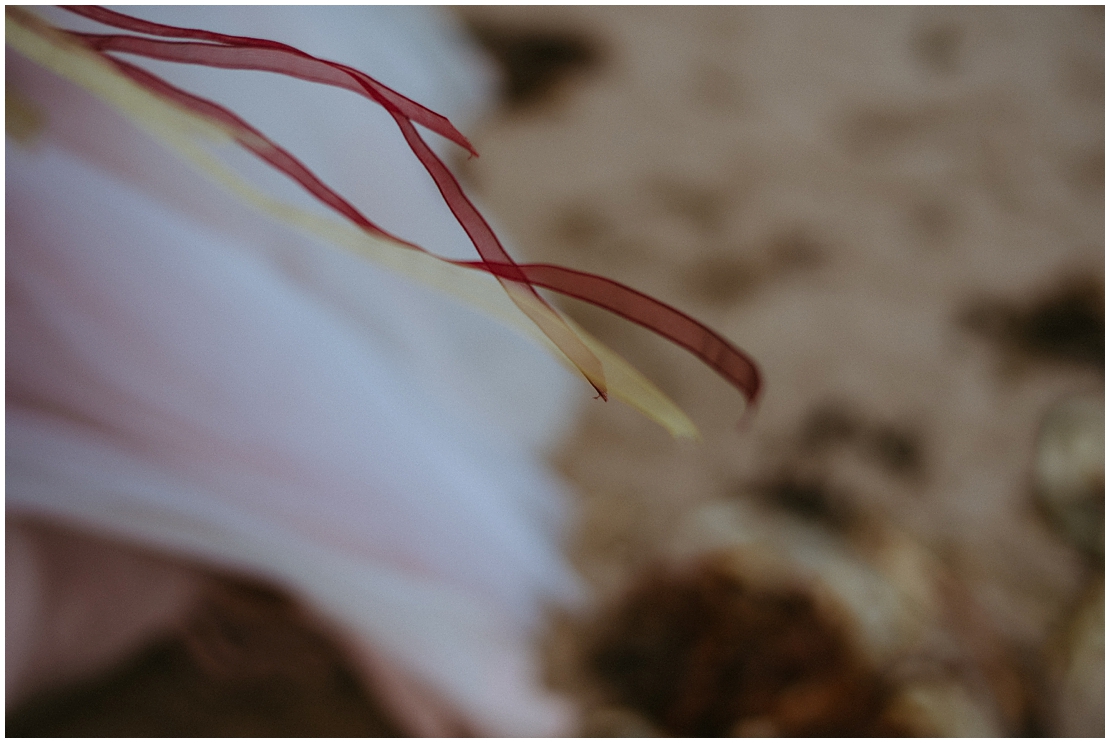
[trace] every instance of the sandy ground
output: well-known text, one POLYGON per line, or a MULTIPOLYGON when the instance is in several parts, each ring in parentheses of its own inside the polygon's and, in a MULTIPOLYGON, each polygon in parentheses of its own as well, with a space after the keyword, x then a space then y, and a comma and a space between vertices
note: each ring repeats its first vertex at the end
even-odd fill
MULTIPOLYGON (((748 527, 797 521, 833 540, 833 552, 888 569, 893 555, 917 555, 929 566, 889 580, 912 592, 941 575, 965 623, 940 610, 930 621, 991 652, 968 661, 992 680, 972 703, 989 707, 988 733, 1087 732, 1103 708, 1081 710, 1063 722, 1057 703, 1029 701, 1060 696, 1047 650, 1102 579, 1102 559, 1076 547, 1034 505, 1032 478, 1037 432, 1046 413, 1068 394, 1103 394, 1103 8, 900 8, 894 9, 474 7, 459 11, 509 67, 511 83, 504 108, 472 137, 482 158, 457 163, 465 182, 503 226, 521 261, 554 262, 607 275, 669 302, 714 327, 749 352, 761 365, 767 386, 759 408, 740 430, 743 399, 699 363, 642 330, 578 304, 565 310, 643 370, 692 415, 705 437, 699 444, 678 442, 627 407, 593 401, 584 385, 578 424, 552 458, 580 493, 580 523, 569 549, 604 606, 618 600, 648 567, 713 546, 687 526, 716 506, 747 508, 748 527)), ((95 689, 16 716, 28 734, 51 732, 62 708, 87 731, 116 731, 104 694, 145 673, 178 675, 183 689, 197 685, 166 645, 95 689)), ((627 712, 580 666, 591 619, 558 622, 549 639, 552 681, 612 716, 627 712)), ((372 734, 390 729, 358 710, 328 728, 304 701, 306 734, 372 734)), ((335 660, 301 698, 356 699, 335 660)), ((231 712, 225 727, 198 728, 198 734, 266 733, 265 715, 231 712)), ((643 732, 656 723, 628 712, 617 732, 643 732)), ((248 589, 235 589, 248 606, 278 606, 248 589)), ((1089 678, 1103 684, 1101 658, 1089 678)))
POLYGON ((567 311, 636 363, 692 414, 705 436, 701 445, 684 445, 618 404, 584 403, 579 426, 558 453, 559 466, 582 492, 583 523, 574 550, 580 568, 604 596, 618 595, 641 568, 660 559, 682 521, 707 502, 777 500, 832 521, 865 517, 872 533, 894 529, 925 549, 967 591, 989 634, 1019 655, 1032 658, 1093 575, 1080 554, 1046 524, 1031 504, 1031 460, 1040 419, 1062 395, 1102 391, 1103 156, 1103 18, 1101 9, 472 8, 463 15, 519 58, 562 59, 566 77, 490 122, 474 139, 483 157, 466 165, 467 178, 529 260, 557 262, 617 278, 682 308, 722 332, 756 357, 766 375, 766 395, 747 428, 736 430, 743 403, 733 391, 689 359, 637 328, 575 304, 567 311), (1024 331, 1068 304, 1069 293, 1087 297, 1088 317, 1046 331, 1047 344, 1024 331), (1089 327, 1089 353, 1068 344, 1078 326, 1089 327))

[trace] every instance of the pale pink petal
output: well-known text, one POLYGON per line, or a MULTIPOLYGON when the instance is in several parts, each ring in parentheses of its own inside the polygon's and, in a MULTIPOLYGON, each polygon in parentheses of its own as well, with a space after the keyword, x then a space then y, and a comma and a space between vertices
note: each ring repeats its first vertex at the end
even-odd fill
MULTIPOLYGON (((252 214, 177 163, 89 96, 9 56, 9 77, 46 110, 51 129, 30 151, 9 145, 7 161, 8 507, 271 580, 293 591, 345 636, 368 674, 395 679, 390 689, 422 689, 406 699, 437 699, 479 731, 494 734, 550 734, 568 722, 570 710, 543 691, 533 641, 545 605, 578 600, 581 588, 559 550, 566 517, 563 489, 541 464, 537 452, 568 419, 569 398, 582 389, 544 353, 469 311, 252 214)), ((311 145, 322 176, 383 213, 382 225, 420 240, 426 230, 449 252, 460 242, 440 221, 426 219, 428 195, 405 196, 406 184, 419 182, 419 166, 409 161, 394 179, 402 142, 382 146, 380 133, 341 116, 318 125, 312 105, 289 125, 290 149, 311 145)), ((393 53, 419 55, 422 41, 406 51, 395 33, 393 53)), ((300 35, 309 33, 311 15, 294 14, 300 35)), ((206 71, 205 80, 219 88, 218 72, 206 71)), ((205 25, 200 11, 188 23, 205 25)))

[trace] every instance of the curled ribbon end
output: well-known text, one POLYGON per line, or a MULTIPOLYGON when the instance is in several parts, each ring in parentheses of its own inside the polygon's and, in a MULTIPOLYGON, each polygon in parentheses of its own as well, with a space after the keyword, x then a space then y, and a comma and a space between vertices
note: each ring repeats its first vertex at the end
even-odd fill
POLYGON ((737 423, 735 429, 737 433, 744 434, 751 430, 753 420, 755 416, 758 406, 760 389, 757 389, 748 400, 746 407, 740 419, 737 423))

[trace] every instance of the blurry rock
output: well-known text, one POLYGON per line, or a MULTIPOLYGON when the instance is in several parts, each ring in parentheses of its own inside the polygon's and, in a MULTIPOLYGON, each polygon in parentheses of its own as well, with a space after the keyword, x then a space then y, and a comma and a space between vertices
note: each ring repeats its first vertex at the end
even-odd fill
POLYGON ((1102 556, 1104 549, 1104 403, 1101 396, 1087 395, 1070 397, 1053 407, 1044 418, 1038 439, 1035 466, 1035 492, 1038 503, 1060 532, 1074 545, 1084 550, 1102 556))
POLYGON ((1051 654, 1057 683, 1052 734, 1065 737, 1103 737, 1105 733, 1105 605, 1104 582, 1101 577, 1093 583, 1074 614, 1065 625, 1051 654))
MULTIPOLYGON (((748 604, 777 607, 778 614, 760 627, 731 620, 738 637, 749 636, 760 654, 785 652, 775 638, 796 630, 825 650, 800 662, 796 687, 776 689, 773 683, 762 682, 776 701, 735 714, 728 732, 734 736, 817 735, 817 728, 846 735, 908 734, 915 735, 998 735, 1021 729, 1027 706, 1024 688, 1001 642, 981 619, 967 595, 930 550, 899 530, 874 524, 850 541, 816 526, 740 499, 704 505, 678 530, 670 558, 678 564, 701 565, 697 579, 689 577, 683 589, 649 576, 627 599, 623 615, 625 643, 636 636, 658 656, 667 652, 683 657, 675 637, 701 636, 719 613, 736 613, 737 598, 720 598, 728 592, 745 596, 748 604), (711 584, 736 581, 727 591, 711 584), (823 675, 822 667, 839 667, 836 673, 823 675), (668 592, 680 595, 668 609, 668 592)), ((729 673, 715 669, 715 689, 729 673)), ((715 663, 728 663, 718 649, 715 663)), ((671 658, 672 668, 688 669, 671 658)), ((788 652, 775 662, 788 662, 788 652)))
POLYGON ((839 614, 796 586, 765 587, 739 578, 725 561, 708 559, 680 569, 660 569, 644 577, 606 620, 588 661, 616 699, 674 735, 719 736, 728 734, 806 736, 890 734, 897 731, 884 725, 882 715, 888 696, 887 686, 854 643, 839 614))

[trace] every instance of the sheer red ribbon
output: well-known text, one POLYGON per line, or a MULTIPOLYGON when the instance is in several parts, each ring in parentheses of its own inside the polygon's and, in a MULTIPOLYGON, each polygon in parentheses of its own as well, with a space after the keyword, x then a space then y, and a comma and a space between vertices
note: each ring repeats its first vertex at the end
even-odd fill
POLYGON ((97 6, 63 6, 68 10, 101 23, 137 33, 192 41, 171 41, 119 34, 68 33, 100 54, 133 81, 151 92, 201 115, 218 121, 232 131, 238 143, 295 181, 323 203, 365 231, 388 237, 413 249, 424 250, 381 229, 318 178, 298 160, 228 109, 174 86, 143 69, 113 57, 108 52, 125 53, 161 60, 223 68, 268 71, 351 90, 384 107, 396 121, 409 147, 435 182, 447 205, 476 248, 481 261, 451 261, 457 265, 488 272, 501 281, 522 285, 534 294, 537 286, 599 306, 646 328, 688 350, 734 386, 753 404, 762 388, 758 368, 746 354, 714 331, 678 310, 632 288, 603 277, 555 265, 515 263, 482 216, 466 196, 454 176, 422 138, 414 124, 421 125, 478 155, 470 143, 446 118, 397 93, 352 67, 320 59, 280 42, 156 24, 97 6))

